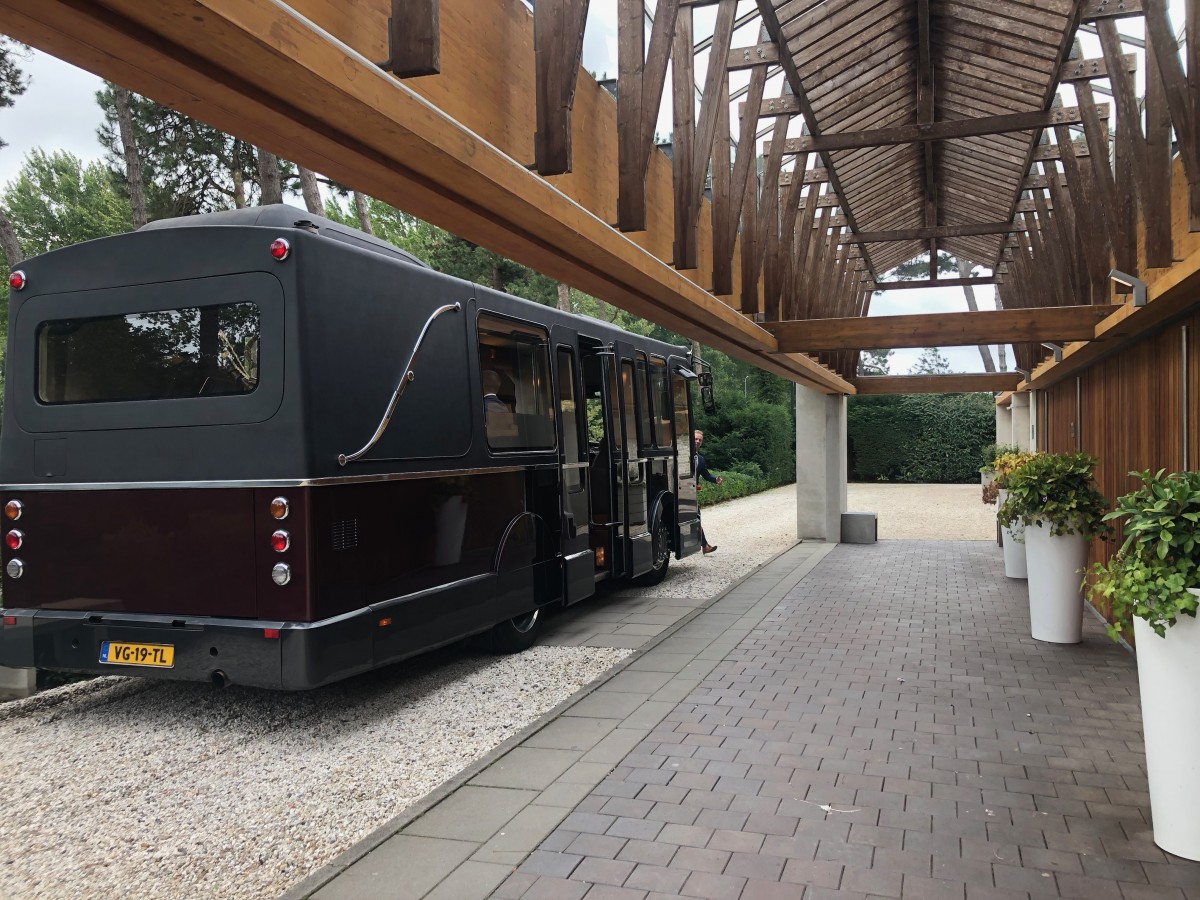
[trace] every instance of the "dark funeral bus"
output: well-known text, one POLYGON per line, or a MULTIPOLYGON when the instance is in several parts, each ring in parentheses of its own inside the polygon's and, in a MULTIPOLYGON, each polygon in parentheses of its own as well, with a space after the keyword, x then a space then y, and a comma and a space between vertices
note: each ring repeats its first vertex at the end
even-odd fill
POLYGON ((4 508, 2 665, 74 672, 131 675, 306 690, 474 635, 486 635, 497 652, 516 652, 533 644, 547 607, 586 599, 603 580, 660 581, 671 562, 700 547, 692 426, 693 363, 687 350, 440 274, 386 242, 285 205, 154 222, 134 233, 88 242, 28 260, 11 277, 7 375, 0 447, 0 504, 4 508))

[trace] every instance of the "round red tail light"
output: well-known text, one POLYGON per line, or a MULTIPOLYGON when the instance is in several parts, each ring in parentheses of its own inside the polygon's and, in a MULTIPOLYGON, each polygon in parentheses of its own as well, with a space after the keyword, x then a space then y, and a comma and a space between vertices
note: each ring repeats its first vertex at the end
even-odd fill
POLYGON ((24 534, 19 530, 15 529, 10 531, 6 534, 5 541, 8 548, 15 551, 19 549, 23 544, 24 534))
POLYGON ((271 546, 277 552, 283 552, 289 549, 290 545, 290 536, 288 532, 284 530, 276 530, 271 536, 271 546))
POLYGON ((9 282, 10 288, 17 290, 21 290, 26 286, 27 282, 25 273, 21 270, 15 270, 10 273, 9 278, 9 282))
POLYGON ((4 511, 5 516, 10 520, 15 521, 21 517, 23 510, 23 503, 19 500, 10 500, 5 504, 4 511))
POLYGON ((286 239, 281 237, 274 240, 271 244, 269 250, 270 254, 275 260, 280 261, 286 260, 290 253, 291 247, 290 242, 286 239))

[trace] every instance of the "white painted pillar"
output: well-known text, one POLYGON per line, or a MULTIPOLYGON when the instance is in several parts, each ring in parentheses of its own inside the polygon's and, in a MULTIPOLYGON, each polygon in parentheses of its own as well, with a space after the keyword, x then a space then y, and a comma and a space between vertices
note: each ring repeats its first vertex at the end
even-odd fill
POLYGON ((996 435, 995 442, 998 444, 1012 444, 1012 411, 1010 406, 1006 405, 996 405, 996 435))
POLYGON ((847 398, 843 395, 827 395, 813 389, 796 385, 797 534, 800 539, 840 542, 841 516, 847 509, 847 398))
POLYGON ((1031 422, 1030 411, 1030 392, 1013 393, 1011 409, 1012 443, 1027 451, 1030 447, 1030 426, 1031 422))

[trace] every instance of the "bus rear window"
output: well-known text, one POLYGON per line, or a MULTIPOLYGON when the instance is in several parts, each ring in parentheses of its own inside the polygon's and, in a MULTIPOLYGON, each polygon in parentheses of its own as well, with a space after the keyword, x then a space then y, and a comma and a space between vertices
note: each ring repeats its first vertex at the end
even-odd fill
POLYGON ((250 394, 258 384, 260 327, 259 308, 254 303, 234 303, 194 308, 170 309, 113 316, 56 320, 40 323, 37 332, 37 397, 42 403, 51 404, 158 400, 250 394))

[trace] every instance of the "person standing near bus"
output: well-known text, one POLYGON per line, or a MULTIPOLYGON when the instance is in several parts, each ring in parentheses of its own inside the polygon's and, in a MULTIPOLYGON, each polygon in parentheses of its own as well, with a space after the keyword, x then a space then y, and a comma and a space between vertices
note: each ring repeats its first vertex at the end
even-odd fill
MULTIPOLYGON (((713 476, 709 470, 705 459, 700 450, 704 437, 702 431, 696 430, 694 434, 696 453, 694 470, 697 476, 711 483, 720 485, 723 481, 723 476, 713 476)), ((709 545, 701 523, 700 532, 700 537, 703 553, 708 554, 714 552, 718 549, 716 545, 709 545)), ((702 489, 702 483, 697 481, 697 490, 702 489)))

